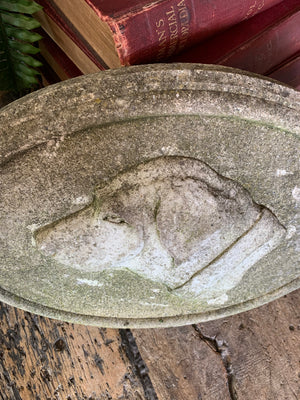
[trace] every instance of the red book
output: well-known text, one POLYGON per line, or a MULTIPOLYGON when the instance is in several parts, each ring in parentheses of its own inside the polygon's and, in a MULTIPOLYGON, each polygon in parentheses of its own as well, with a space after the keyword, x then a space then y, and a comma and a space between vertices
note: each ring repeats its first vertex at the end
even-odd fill
POLYGON ((44 11, 79 45, 84 47, 102 66, 113 67, 163 60, 204 39, 239 22, 267 9, 281 0, 152 0, 43 0, 36 0, 44 7, 44 11), (88 4, 90 9, 86 9, 88 4))
POLYGON ((275 68, 274 67, 273 72, 269 73, 269 76, 272 78, 285 83, 295 88, 295 89, 300 90, 300 52, 299 52, 275 68))
POLYGON ((172 61, 195 62, 224 65, 238 68, 262 74, 267 74, 270 69, 300 50, 300 0, 284 0, 284 1, 246 21, 242 22, 219 34, 201 43, 189 50, 172 59, 172 61))
POLYGON ((39 46, 41 54, 48 64, 61 80, 64 80, 76 77, 82 75, 82 73, 72 61, 56 44, 42 29, 39 33, 43 36, 43 39, 39 41, 39 46))
MULTIPOLYGON (((73 41, 76 46, 85 54, 98 69, 102 70, 108 68, 108 67, 104 60, 96 53, 88 42, 84 38, 61 10, 56 5, 56 3, 60 4, 63 6, 69 5, 70 0, 36 0, 36 2, 43 6, 43 10, 34 14, 35 18, 39 21, 42 27, 53 40, 61 47, 64 52, 67 48, 62 47, 62 43, 66 43, 65 37, 68 37, 73 41)), ((81 19, 81 13, 76 12, 81 19)), ((79 0, 83 2, 83 4, 86 4, 84 0, 79 0)), ((73 0, 74 4, 77 0, 73 0)), ((92 70, 89 72, 96 72, 92 70)))
POLYGON ((42 10, 35 14, 35 18, 39 21, 44 31, 72 61, 83 74, 94 73, 99 71, 105 69, 100 62, 97 61, 84 45, 83 43, 79 46, 74 42, 70 36, 65 33, 56 22, 45 14, 43 10, 42 10))

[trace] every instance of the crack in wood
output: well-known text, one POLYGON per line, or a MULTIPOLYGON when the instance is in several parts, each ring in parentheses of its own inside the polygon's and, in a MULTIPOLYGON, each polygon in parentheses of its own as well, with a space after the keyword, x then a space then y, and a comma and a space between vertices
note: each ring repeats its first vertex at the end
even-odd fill
POLYGON ((121 338, 122 345, 131 364, 133 368, 141 383, 144 390, 146 400, 158 400, 158 397, 152 384, 149 374, 149 370, 146 364, 142 358, 137 345, 134 337, 130 329, 121 329, 119 330, 121 338))
POLYGON ((236 389, 236 381, 232 364, 228 349, 227 343, 223 340, 218 340, 215 336, 211 337, 211 336, 204 335, 198 325, 192 324, 193 328, 197 333, 200 339, 205 343, 215 352, 220 355, 223 364, 226 371, 227 377, 227 384, 229 392, 230 398, 232 400, 238 400, 238 397, 236 389))

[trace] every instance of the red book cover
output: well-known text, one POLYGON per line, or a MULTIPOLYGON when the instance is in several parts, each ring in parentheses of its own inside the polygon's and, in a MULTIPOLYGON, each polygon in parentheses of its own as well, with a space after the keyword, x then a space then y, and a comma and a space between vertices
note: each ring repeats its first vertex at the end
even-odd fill
POLYGON ((293 87, 298 90, 300 90, 300 51, 292 57, 273 69, 273 72, 269 73, 269 77, 285 83, 293 87))
POLYGON ((53 4, 51 0, 36 0, 36 2, 42 6, 45 13, 67 34, 73 41, 90 59, 100 70, 108 69, 108 67, 105 63, 101 58, 84 39, 77 30, 68 20, 67 16, 63 15, 57 7, 53 4))
POLYGON ((113 32, 118 53, 122 64, 127 65, 164 60, 173 55, 213 34, 267 9, 282 0, 161 0, 154 1, 136 0, 117 0, 108 2, 107 0, 85 0, 103 20, 107 22, 113 32))
POLYGON ((286 0, 264 12, 259 14, 248 20, 240 23, 232 27, 224 32, 198 44, 191 49, 173 58, 171 61, 194 62, 225 65, 242 69, 262 74, 266 74, 273 67, 289 57, 300 49, 300 4, 299 0, 286 0))
MULTIPOLYGON (((128 65, 150 62, 161 61, 206 38, 237 23, 265 10, 282 0, 156 0, 152 1, 146 0, 82 0, 92 8, 101 21, 105 22, 110 28, 121 64, 128 65)), ((97 54, 93 53, 93 49, 89 48, 89 43, 83 41, 82 36, 68 20, 68 16, 60 13, 58 8, 60 0, 36 0, 44 7, 44 11, 80 46, 84 45, 86 54, 94 57, 94 62, 106 67, 97 54)), ((89 24, 88 19, 84 23, 89 24)))
POLYGON ((43 36, 43 39, 39 42, 39 46, 42 54, 45 59, 52 68, 62 80, 76 77, 82 75, 82 73, 77 67, 70 59, 43 30, 38 32, 43 36))

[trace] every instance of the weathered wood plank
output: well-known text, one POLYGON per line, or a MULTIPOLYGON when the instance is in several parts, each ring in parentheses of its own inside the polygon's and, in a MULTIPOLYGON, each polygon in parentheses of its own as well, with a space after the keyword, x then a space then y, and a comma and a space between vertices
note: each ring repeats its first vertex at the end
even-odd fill
POLYGON ((129 399, 152 400, 211 399, 250 400, 300 399, 300 340, 300 290, 260 308, 228 318, 199 325, 165 329, 122 331, 69 324, 41 317, 1 304, 0 311, 0 400, 76 400, 129 399))
POLYGON ((133 331, 144 362, 149 366, 151 380, 159 398, 176 400, 186 398, 208 400, 212 399, 251 400, 285 400, 300 399, 300 289, 278 300, 257 309, 227 318, 188 327, 147 331, 133 331))
POLYGON ((220 349, 229 355, 229 361, 233 372, 238 399, 253 399, 272 400, 276 399, 285 400, 300 399, 300 289, 278 300, 257 309, 228 318, 199 325, 201 331, 206 337, 214 338, 219 344, 220 349))
POLYGON ((0 400, 7 400, 43 400, 124 399, 144 399, 144 389, 124 351, 121 338, 117 330, 109 330, 69 324, 41 317, 1 304, 0 317, 0 400))
POLYGON ((141 331, 135 330, 133 332, 142 356, 149 369, 152 382, 159 399, 170 400, 180 399, 211 400, 219 399, 226 400, 230 400, 230 395, 228 389, 226 369, 219 355, 214 348, 210 346, 199 338, 198 332, 191 326, 187 326, 178 328, 158 329, 141 331))

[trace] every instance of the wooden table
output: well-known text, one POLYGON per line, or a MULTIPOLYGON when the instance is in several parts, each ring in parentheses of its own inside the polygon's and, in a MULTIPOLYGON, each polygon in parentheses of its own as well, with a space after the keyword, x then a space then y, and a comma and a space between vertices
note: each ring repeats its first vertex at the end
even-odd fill
POLYGON ((123 400, 127 399, 134 400, 228 400, 285 400, 300 399, 300 289, 282 298, 260 308, 234 316, 202 324, 167 329, 117 330, 69 324, 34 315, 0 303, 0 400, 123 400))

